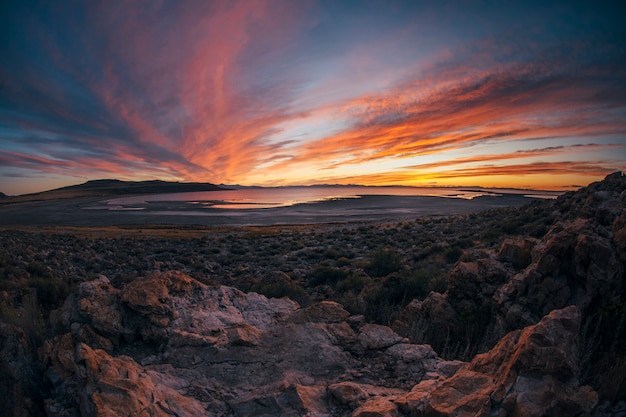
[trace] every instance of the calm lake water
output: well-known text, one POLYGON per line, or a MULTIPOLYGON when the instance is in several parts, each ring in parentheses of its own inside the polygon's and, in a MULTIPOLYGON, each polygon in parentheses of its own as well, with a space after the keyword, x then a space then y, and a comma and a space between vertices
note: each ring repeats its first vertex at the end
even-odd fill
POLYGON ((375 187, 353 186, 318 186, 312 187, 243 188, 232 190, 167 194, 126 197, 107 200, 108 210, 143 210, 147 204, 172 202, 194 205, 200 209, 221 209, 225 210, 258 209, 286 207, 302 204, 308 204, 332 200, 359 199, 364 196, 430 196, 461 199, 472 199, 483 196, 495 196, 509 194, 531 196, 535 198, 556 198, 561 192, 527 190, 450 187, 375 187))

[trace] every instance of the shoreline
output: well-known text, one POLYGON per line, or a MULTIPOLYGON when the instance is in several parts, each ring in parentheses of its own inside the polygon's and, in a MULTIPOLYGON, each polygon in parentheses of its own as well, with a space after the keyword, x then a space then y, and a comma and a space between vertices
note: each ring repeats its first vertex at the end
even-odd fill
POLYGON ((343 199, 301 204, 284 207, 249 209, 241 209, 197 208, 183 202, 152 202, 146 204, 138 210, 108 210, 104 204, 105 199, 94 197, 10 204, 0 207, 0 227, 23 226, 92 226, 151 225, 246 226, 275 226, 337 223, 342 224, 366 222, 395 222, 431 216, 437 217, 473 213, 498 208, 522 205, 538 199, 517 195, 483 196, 469 200, 456 198, 425 196, 402 196, 368 195, 358 199, 343 199))

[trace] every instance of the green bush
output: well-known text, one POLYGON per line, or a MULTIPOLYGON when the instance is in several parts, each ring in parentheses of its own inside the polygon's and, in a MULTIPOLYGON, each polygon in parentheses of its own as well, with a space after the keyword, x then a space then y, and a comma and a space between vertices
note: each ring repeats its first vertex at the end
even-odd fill
POLYGON ((367 269, 370 275, 377 277, 383 277, 391 273, 400 271, 403 265, 400 256, 394 248, 379 248, 371 254, 371 258, 367 269))
POLYGON ((344 279, 348 276, 348 272, 342 269, 336 268, 320 265, 318 265, 312 272, 310 276, 311 280, 311 284, 315 286, 328 284, 333 285, 340 281, 344 279))
POLYGON ((338 282, 336 286, 336 290, 343 293, 351 291, 357 294, 365 287, 373 282, 372 278, 364 274, 359 274, 353 273, 346 278, 338 282))
POLYGON ((50 278, 51 276, 50 272, 46 266, 40 262, 32 261, 27 264, 26 270, 30 275, 35 277, 50 278))
POLYGON ((453 263, 457 262, 463 253, 463 250, 458 246, 451 246, 445 253, 445 258, 448 263, 453 263))
POLYGON ((301 305, 305 306, 310 303, 309 297, 305 290, 299 285, 292 281, 280 280, 282 281, 277 281, 263 285, 255 289, 255 291, 270 298, 278 298, 287 297, 297 302, 301 305))
POLYGON ((339 267, 346 266, 350 266, 351 264, 351 260, 344 256, 340 256, 336 261, 336 265, 339 267))
POLYGON ((59 278, 51 278, 36 277, 28 279, 26 286, 36 289, 37 301, 43 308, 43 310, 47 312, 53 309, 61 306, 73 289, 73 287, 67 280, 59 278))
POLYGON ((365 298, 368 307, 367 312, 368 319, 372 320, 379 323, 390 324, 399 313, 408 303, 414 299, 422 299, 430 293, 433 289, 433 283, 437 282, 440 287, 439 278, 435 281, 429 271, 423 270, 416 270, 414 271, 404 271, 398 274, 394 274, 382 280, 376 285, 366 290, 365 298))

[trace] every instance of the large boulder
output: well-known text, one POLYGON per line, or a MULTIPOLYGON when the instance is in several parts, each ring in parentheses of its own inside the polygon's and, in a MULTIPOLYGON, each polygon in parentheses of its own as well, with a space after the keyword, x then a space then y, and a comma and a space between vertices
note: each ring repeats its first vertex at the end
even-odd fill
POLYGON ((504 330, 510 330, 530 324, 554 309, 559 309, 569 305, 576 305, 583 311, 594 303, 609 305, 617 301, 624 290, 624 264, 621 260, 613 242, 611 233, 605 228, 585 219, 579 219, 571 223, 559 223, 554 226, 541 243, 535 247, 533 256, 535 260, 528 268, 516 275, 494 293, 494 299, 498 311, 503 319, 504 330))
POLYGON ((579 371, 578 331, 580 324, 580 312, 574 305, 564 309, 551 312, 536 325, 509 333, 489 352, 476 356, 470 363, 462 367, 454 376, 441 382, 421 383, 410 393, 395 400, 396 404, 408 414, 421 416, 483 416, 498 415, 521 416, 570 415, 588 416, 598 402, 598 395, 589 387, 579 385, 579 371))
MULTIPOLYGON (((47 375, 64 376, 64 392, 73 391, 79 404, 80 413, 84 416, 117 416, 146 415, 163 417, 175 415, 180 416, 201 416, 212 415, 206 411, 206 405, 195 399, 181 394, 189 382, 168 374, 144 368, 128 356, 113 357, 103 350, 95 350, 82 343, 75 345, 71 344, 71 335, 61 337, 61 343, 49 347, 46 351, 47 359, 51 365, 47 375)), ((68 397, 60 396, 46 401, 46 410, 49 415, 57 415, 65 410, 63 403, 68 397)))
POLYGON ((505 239, 501 245, 496 258, 500 261, 510 263, 515 269, 522 269, 528 266, 532 260, 532 250, 538 242, 537 239, 527 238, 522 238, 518 239, 505 239))

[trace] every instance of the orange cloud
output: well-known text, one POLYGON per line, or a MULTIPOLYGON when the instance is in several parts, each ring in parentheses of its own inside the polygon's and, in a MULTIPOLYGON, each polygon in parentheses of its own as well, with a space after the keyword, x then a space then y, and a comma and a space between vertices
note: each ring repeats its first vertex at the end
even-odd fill
POLYGON ((475 167, 455 168, 448 168, 444 171, 399 170, 399 171, 350 176, 339 179, 331 177, 320 178, 321 182, 331 182, 341 184, 397 185, 430 186, 474 186, 555 189, 567 189, 576 188, 576 184, 587 184, 594 178, 601 178, 617 170, 616 165, 609 163, 603 166, 595 163, 590 163, 566 161, 562 162, 540 162, 524 164, 502 165, 484 165, 475 167))
MULTIPOLYGON (((606 111, 606 106, 610 105, 594 98, 595 90, 607 87, 600 77, 589 84, 581 84, 568 74, 554 74, 543 67, 530 67, 526 65, 497 71, 483 71, 477 76, 451 80, 446 73, 440 81, 435 77, 429 78, 430 86, 426 89, 420 79, 403 84, 393 91, 376 96, 371 95, 359 97, 341 106, 340 114, 351 118, 352 126, 334 135, 308 142, 292 150, 292 157, 277 162, 272 169, 280 170, 295 165, 315 162, 319 168, 332 171, 350 164, 366 166, 370 162, 393 159, 412 158, 440 153, 442 161, 435 164, 441 167, 461 162, 446 161, 449 152, 482 144, 537 140, 551 140, 554 145, 553 150, 568 145, 572 138, 614 137, 626 134, 626 121, 617 113, 606 111)), ((520 151, 509 155, 484 156, 482 161, 541 156, 536 152, 520 151)), ((554 152, 546 150, 543 156, 551 156, 554 152)), ((601 168, 589 172, 607 172, 601 168)), ((481 162, 479 157, 471 162, 481 162)))

